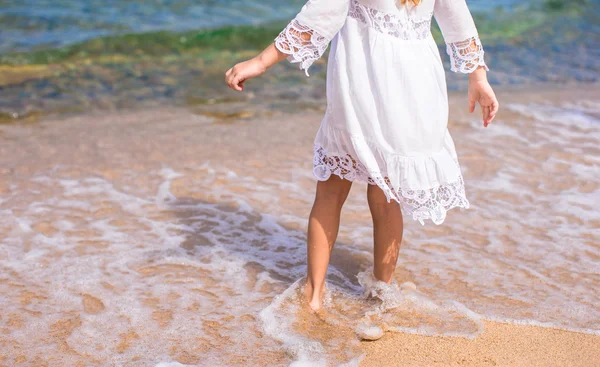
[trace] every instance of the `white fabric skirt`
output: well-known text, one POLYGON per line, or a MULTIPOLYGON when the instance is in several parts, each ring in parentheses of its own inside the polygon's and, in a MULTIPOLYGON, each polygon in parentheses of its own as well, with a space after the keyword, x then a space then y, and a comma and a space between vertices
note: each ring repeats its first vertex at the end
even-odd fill
POLYGON ((349 16, 344 26, 332 41, 327 72, 327 109, 315 139, 313 173, 318 180, 327 180, 332 173, 352 181, 357 180, 380 186, 389 200, 396 200, 401 206, 404 213, 423 223, 427 218, 438 224, 443 222, 449 209, 456 207, 469 208, 453 141, 448 131, 448 99, 444 69, 437 46, 431 34, 425 39, 404 40, 378 31, 349 16))

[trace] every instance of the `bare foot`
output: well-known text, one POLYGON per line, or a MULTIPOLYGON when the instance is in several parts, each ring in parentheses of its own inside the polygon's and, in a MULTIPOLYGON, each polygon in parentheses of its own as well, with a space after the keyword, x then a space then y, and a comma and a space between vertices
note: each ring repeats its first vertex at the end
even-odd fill
POLYGON ((306 280, 304 288, 304 299, 307 303, 310 309, 314 312, 320 311, 323 297, 325 293, 325 287, 319 290, 318 295, 314 291, 310 282, 306 280))

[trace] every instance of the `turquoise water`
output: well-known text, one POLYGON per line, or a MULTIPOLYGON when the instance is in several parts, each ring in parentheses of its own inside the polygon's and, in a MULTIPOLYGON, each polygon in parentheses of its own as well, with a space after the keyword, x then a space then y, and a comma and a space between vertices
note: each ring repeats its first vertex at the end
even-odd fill
POLYGON ((0 52, 6 52, 30 50, 36 47, 57 47, 101 36, 129 33, 142 33, 160 30, 179 31, 203 28, 216 28, 230 25, 257 24, 291 16, 298 8, 301 2, 297 0, 283 2, 274 0, 254 1, 227 1, 205 0, 200 1, 180 0, 145 1, 141 0, 87 0, 83 1, 63 0, 1 0, 0 5, 0 20, 2 27, 0 34, 0 52))
MULTIPOLYGON (((162 0, 154 1, 132 0, 86 0, 82 1, 66 0, 0 0, 0 23, 2 27, 0 34, 0 52, 26 51, 40 47, 58 47, 96 37, 128 33, 141 33, 161 30, 178 31, 249 24, 257 24, 290 18, 297 12, 305 1, 291 0, 286 1, 270 0, 257 1, 253 0, 202 0, 198 1, 186 0, 162 0)), ((468 2, 471 9, 477 12, 495 12, 499 7, 509 11, 516 9, 521 1, 513 0, 490 1, 482 0, 472 0, 468 2)))

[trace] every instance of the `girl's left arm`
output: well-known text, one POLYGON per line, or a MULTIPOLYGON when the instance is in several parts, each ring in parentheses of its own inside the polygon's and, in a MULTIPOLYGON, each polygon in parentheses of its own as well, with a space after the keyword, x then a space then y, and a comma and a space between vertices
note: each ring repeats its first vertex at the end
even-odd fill
POLYGON ((443 35, 446 45, 446 50, 450 57, 452 71, 469 74, 469 87, 468 91, 469 113, 474 111, 476 103, 480 104, 484 127, 488 126, 494 118, 498 110, 499 105, 494 92, 487 80, 487 73, 489 69, 484 60, 484 51, 474 22, 465 0, 435 0, 434 15, 443 35))
POLYGON ((287 58, 291 63, 299 63, 299 67, 308 75, 308 68, 323 55, 330 42, 344 24, 348 13, 350 0, 308 0, 299 13, 263 52, 254 58, 237 64, 226 72, 226 81, 229 87, 238 91, 242 91, 244 82, 249 79, 260 75, 273 65, 287 58))

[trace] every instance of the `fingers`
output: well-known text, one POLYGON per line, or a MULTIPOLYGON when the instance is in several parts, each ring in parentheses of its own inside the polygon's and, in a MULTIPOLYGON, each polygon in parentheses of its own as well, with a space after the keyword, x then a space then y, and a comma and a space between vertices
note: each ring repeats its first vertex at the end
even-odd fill
POLYGON ((473 100, 469 100, 469 113, 470 113, 474 112, 475 106, 475 101, 473 100))
POLYGON ((494 99, 489 106, 484 107, 487 111, 488 112, 484 113, 484 126, 486 127, 491 123, 495 116, 498 110, 499 106, 499 105, 498 101, 494 98, 494 99))
POLYGON ((234 71, 234 68, 231 68, 225 73, 226 77, 226 82, 229 88, 230 88, 237 91, 243 91, 243 84, 244 80, 239 74, 234 71))
POLYGON ((232 83, 232 78, 233 68, 231 68, 227 70, 225 74, 225 79, 226 83, 230 89, 231 87, 232 89, 231 81, 232 83))
POLYGON ((487 127, 490 121, 490 117, 489 119, 490 113, 490 107, 488 106, 482 106, 481 109, 482 109, 482 113, 484 125, 484 127, 487 127))
POLYGON ((498 111, 499 107, 499 104, 497 100, 494 100, 492 103, 491 107, 490 116, 490 122, 492 121, 498 111))
POLYGON ((239 75, 234 75, 232 82, 230 87, 235 90, 238 91, 242 91, 243 89, 240 85, 241 80, 240 79, 239 75))

